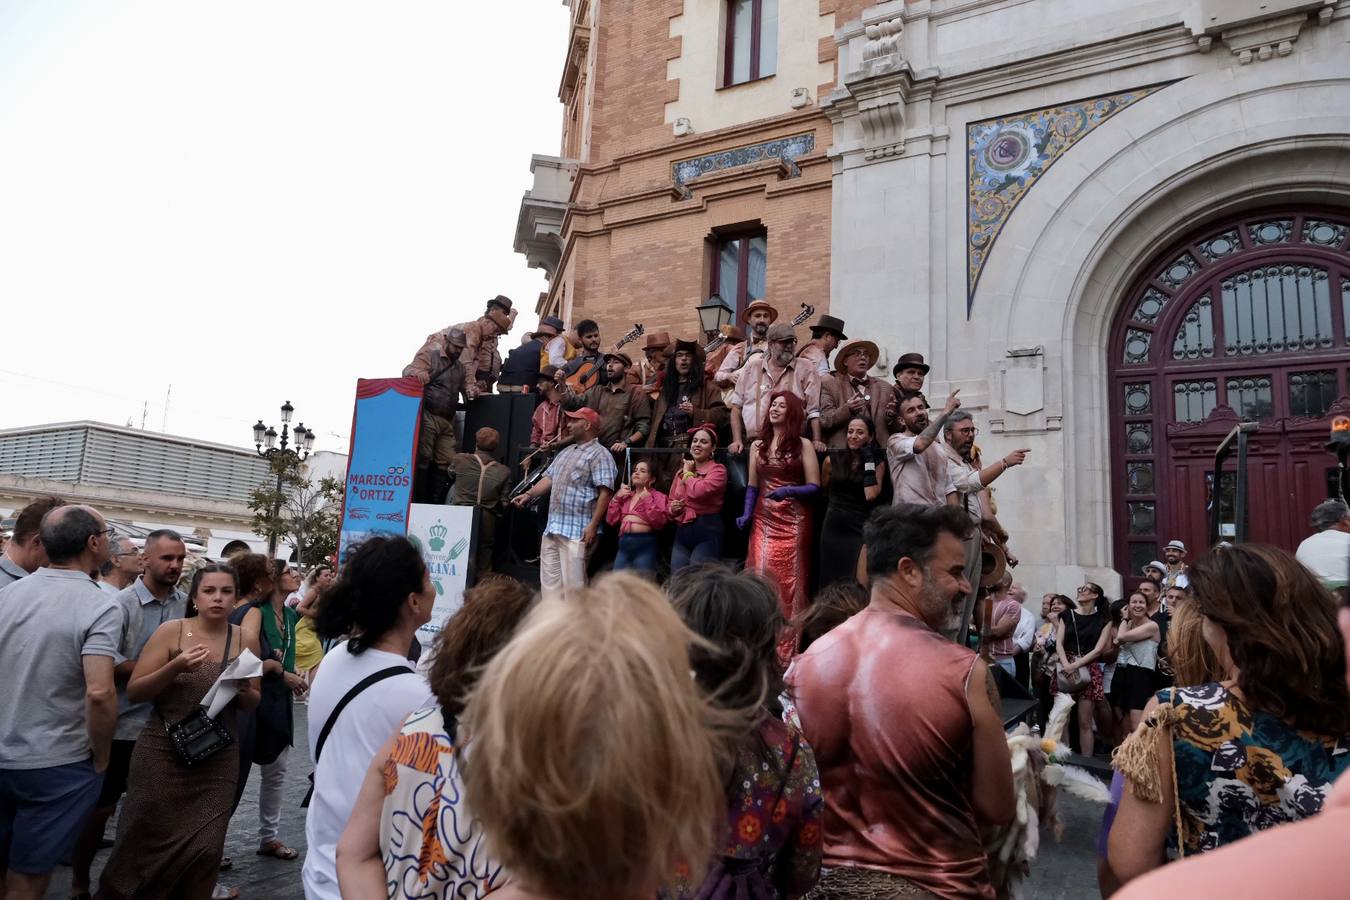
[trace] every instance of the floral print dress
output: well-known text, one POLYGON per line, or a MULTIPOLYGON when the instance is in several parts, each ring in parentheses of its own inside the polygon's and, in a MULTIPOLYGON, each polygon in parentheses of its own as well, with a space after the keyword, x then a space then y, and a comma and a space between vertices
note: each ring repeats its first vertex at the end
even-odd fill
MULTIPOLYGON (((1187 854, 1215 849, 1264 829, 1310 817, 1320 812, 1336 778, 1350 767, 1350 736, 1329 738, 1298 730, 1270 714, 1253 710, 1221 684, 1211 683, 1195 687, 1171 689, 1157 693, 1159 702, 1174 705, 1171 717, 1176 774, 1187 854)), ((1169 851, 1178 848, 1175 834, 1169 837, 1169 851)))
POLYGON ((701 883, 690 883, 690 868, 681 867, 674 885, 661 895, 667 900, 787 900, 803 896, 813 887, 819 875, 822 851, 823 798, 814 753, 798 730, 777 719, 767 719, 740 749, 728 791, 727 829, 721 855, 713 863, 701 883))

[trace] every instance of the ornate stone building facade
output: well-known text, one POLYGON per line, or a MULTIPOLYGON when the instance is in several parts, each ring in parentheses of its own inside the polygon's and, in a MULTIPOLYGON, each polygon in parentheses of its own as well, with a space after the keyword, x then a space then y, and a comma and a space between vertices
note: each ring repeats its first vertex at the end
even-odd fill
MULTIPOLYGON (((834 126, 831 291, 835 313, 866 325, 887 347, 925 352, 934 363, 934 397, 957 385, 980 421, 981 443, 992 448, 1031 447, 1031 464, 998 483, 999 508, 1033 590, 1062 589, 1088 577, 1118 586, 1117 572, 1132 577, 1173 537, 1198 550, 1206 544, 1206 508, 1214 500, 1213 451, 1239 419, 1258 421, 1251 458, 1251 538, 1292 548, 1306 533, 1309 509, 1324 496, 1334 460, 1321 449, 1333 405, 1350 403, 1350 23, 1350 3, 1340 0, 891 0, 837 25, 840 84, 822 103, 834 126)), ((1232 482, 1224 480, 1217 493, 1223 515, 1231 521, 1232 482)))
POLYGON ((590 317, 601 323, 605 346, 640 321, 648 330, 695 336, 698 322, 695 308, 715 293, 739 308, 755 297, 766 296, 788 316, 807 302, 826 312, 830 303, 831 125, 819 102, 836 87, 836 27, 860 15, 866 4, 855 0, 570 0, 571 30, 559 95, 564 108, 560 155, 533 157, 534 186, 522 202, 515 248, 548 274, 550 286, 538 309, 572 323, 590 317))
POLYGON ((1173 537, 1203 548, 1207 505, 1215 501, 1231 520, 1231 483, 1213 484, 1212 453, 1220 438, 1241 418, 1261 423, 1252 445, 1251 537, 1293 548, 1335 462, 1320 447, 1333 406, 1350 407, 1350 0, 756 0, 574 0, 571 40, 560 92, 565 109, 561 157, 535 157, 535 185, 522 206, 516 246, 551 277, 540 311, 601 320, 608 341, 640 320, 650 329, 693 332, 695 306, 715 290, 740 300, 760 290, 788 314, 802 301, 826 308, 884 349, 880 369, 902 352, 921 351, 933 364, 930 397, 959 386, 990 450, 1031 447, 1031 464, 999 482, 997 502, 1033 590, 1064 589, 1089 576, 1116 590, 1173 537))

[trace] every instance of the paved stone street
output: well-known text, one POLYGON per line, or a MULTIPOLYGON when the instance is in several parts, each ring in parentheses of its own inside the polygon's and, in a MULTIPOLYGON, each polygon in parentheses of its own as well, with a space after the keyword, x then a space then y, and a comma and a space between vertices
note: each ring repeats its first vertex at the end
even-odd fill
MULTIPOLYGON (((291 752, 281 829, 282 842, 302 852, 302 858, 289 862, 255 856, 257 844, 257 801, 259 770, 255 767, 243 800, 231 824, 225 853, 234 859, 233 869, 221 875, 225 884, 239 888, 241 900, 300 900, 303 896, 301 865, 305 845, 304 812, 299 805, 307 788, 310 768, 304 706, 296 705, 296 745, 291 752)), ((1097 896, 1095 865, 1095 843, 1102 809, 1071 797, 1061 797, 1061 809, 1065 824, 1063 841, 1057 843, 1048 831, 1042 835, 1041 851, 1024 895, 1037 900, 1076 900, 1097 896)), ((65 900, 69 895, 70 869, 59 867, 47 896, 51 900, 65 900)), ((94 871, 95 879, 110 851, 100 852, 94 871)), ((114 826, 109 825, 108 835, 114 834, 114 826)))
MULTIPOLYGON (((222 883, 239 888, 241 900, 298 900, 304 896, 301 874, 305 846, 305 811, 299 806, 309 786, 308 776, 312 768, 309 757, 305 706, 297 704, 295 708, 296 733, 294 746, 290 752, 290 766, 287 777, 279 839, 300 852, 300 857, 291 862, 256 856, 260 770, 255 766, 243 799, 231 823, 225 851, 234 861, 233 869, 222 874, 222 883)), ((58 868, 47 896, 50 900, 64 900, 69 896, 70 868, 58 868)), ((99 854, 94 867, 95 881, 110 852, 105 850, 99 854)), ((115 835, 115 826, 109 824, 108 837, 115 835)))

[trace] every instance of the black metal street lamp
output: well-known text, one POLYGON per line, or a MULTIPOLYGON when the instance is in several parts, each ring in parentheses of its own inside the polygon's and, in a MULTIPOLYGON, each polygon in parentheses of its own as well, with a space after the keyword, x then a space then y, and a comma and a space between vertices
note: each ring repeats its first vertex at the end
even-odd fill
POLYGON ((700 325, 705 335, 713 336, 719 333, 724 325, 728 325, 733 321, 735 313, 731 306, 719 294, 714 294, 696 308, 700 321, 700 325))
MULTIPOLYGON (((315 432, 300 423, 291 430, 290 423, 295 410, 288 400, 280 408, 282 428, 278 447, 278 431, 259 420, 252 429, 257 455, 272 462, 278 455, 289 454, 302 463, 311 453, 315 438, 315 432), (292 435, 295 443, 294 449, 289 446, 292 435)), ((282 475, 278 470, 274 505, 272 512, 273 523, 279 518, 281 505, 282 475)), ((269 536, 269 556, 275 559, 277 536, 275 531, 269 536)))

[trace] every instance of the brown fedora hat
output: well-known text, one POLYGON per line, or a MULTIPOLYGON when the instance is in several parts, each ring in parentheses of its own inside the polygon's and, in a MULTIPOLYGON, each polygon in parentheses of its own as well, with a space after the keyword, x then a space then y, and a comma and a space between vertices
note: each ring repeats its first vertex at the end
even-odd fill
POLYGON ((845 324, 843 320, 827 314, 822 314, 817 322, 809 327, 813 338, 817 337, 823 332, 829 332, 834 334, 842 341, 847 341, 848 337, 844 332, 845 324))
POLYGON ((922 355, 918 353, 906 353, 898 358, 892 370, 894 376, 898 376, 902 370, 912 368, 919 369, 926 375, 930 370, 930 366, 926 364, 922 355))
POLYGON ((843 362, 848 356, 856 351, 862 351, 866 356, 869 370, 875 365, 879 355, 879 347, 873 342, 862 339, 856 339, 844 343, 838 350, 835 356, 834 366, 836 371, 843 373, 843 362))
POLYGON ((643 350, 663 350, 669 346, 671 342, 669 333, 664 331, 648 333, 643 350))

